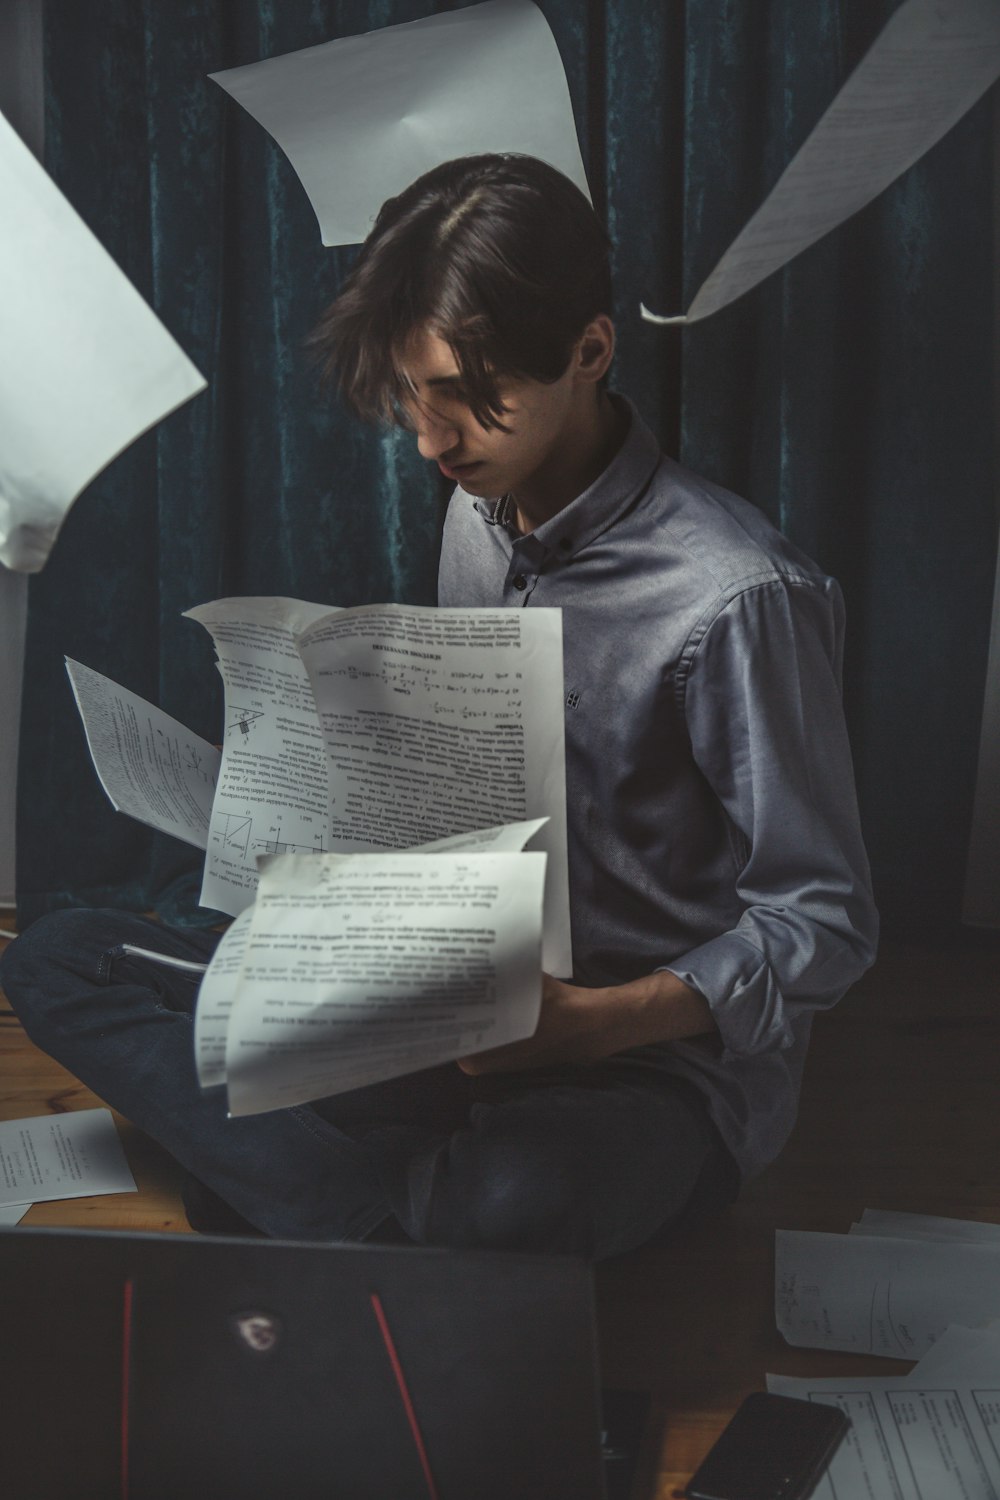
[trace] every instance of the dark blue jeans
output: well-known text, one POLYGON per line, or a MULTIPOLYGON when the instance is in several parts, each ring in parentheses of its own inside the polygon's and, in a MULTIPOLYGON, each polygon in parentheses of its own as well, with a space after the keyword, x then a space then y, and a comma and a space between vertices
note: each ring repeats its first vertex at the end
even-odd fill
POLYGON ((450 1064, 292 1109, 236 1119, 227 1117, 223 1090, 200 1091, 193 1066, 192 1013, 199 978, 123 952, 126 944, 206 962, 218 940, 214 934, 180 931, 114 910, 71 910, 41 918, 7 949, 0 966, 2 986, 32 1040, 171 1153, 180 1163, 264 1234, 290 1239, 363 1240, 393 1218, 416 1243, 572 1253, 596 1259, 631 1249, 694 1212, 719 1207, 735 1198, 739 1176, 695 1088, 618 1056, 596 1066, 470 1078, 450 1064))

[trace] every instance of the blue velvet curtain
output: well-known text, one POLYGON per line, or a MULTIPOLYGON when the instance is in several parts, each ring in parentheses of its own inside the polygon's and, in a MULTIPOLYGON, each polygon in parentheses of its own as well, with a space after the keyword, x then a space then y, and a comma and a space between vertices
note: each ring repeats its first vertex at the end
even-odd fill
MULTIPOLYGON (((540 0, 563 55, 594 196, 612 232, 620 345, 615 383, 633 396, 669 452, 753 499, 845 586, 850 616, 847 700, 866 833, 888 930, 949 934, 958 922, 985 668, 995 545, 992 427, 992 101, 988 98, 877 202, 734 307, 684 332, 642 324, 637 304, 679 311, 781 171, 894 8, 893 0, 660 0, 540 0)), ((112 814, 91 772, 61 664, 68 653, 159 703, 204 736, 218 740, 221 704, 207 636, 180 611, 221 594, 280 593, 344 604, 391 599, 432 602, 443 492, 404 435, 363 430, 321 391, 302 342, 356 252, 321 249, 312 211, 291 168, 263 131, 206 79, 207 72, 451 7, 415 0, 103 0, 100 7, 46 0, 47 167, 208 378, 211 388, 116 460, 77 503, 44 573, 32 580, 22 741, 18 867, 22 923, 55 906, 97 902, 159 909, 168 919, 194 921, 197 853, 112 814)))

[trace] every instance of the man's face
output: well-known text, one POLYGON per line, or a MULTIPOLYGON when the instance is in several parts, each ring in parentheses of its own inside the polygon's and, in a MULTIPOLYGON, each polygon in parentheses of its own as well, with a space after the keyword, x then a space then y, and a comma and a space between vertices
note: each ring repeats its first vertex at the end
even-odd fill
POLYGON ((547 469, 564 463, 566 446, 573 442, 573 382, 569 370, 551 384, 523 378, 500 383, 500 393, 506 408, 501 418, 507 431, 486 428, 472 415, 462 388, 459 368, 449 344, 428 329, 416 331, 406 345, 400 369, 412 394, 405 404, 422 456, 437 462, 443 474, 474 495, 492 499, 521 490, 543 478, 547 469))

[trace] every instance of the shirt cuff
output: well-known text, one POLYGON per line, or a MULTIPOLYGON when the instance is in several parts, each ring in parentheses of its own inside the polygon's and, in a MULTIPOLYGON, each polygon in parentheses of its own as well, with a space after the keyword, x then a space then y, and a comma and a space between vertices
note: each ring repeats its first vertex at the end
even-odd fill
POLYGON ((735 932, 730 931, 708 941, 671 963, 660 966, 699 992, 707 1001, 727 1052, 738 1057, 791 1047, 795 1039, 786 1011, 784 1000, 770 965, 760 950, 735 932))

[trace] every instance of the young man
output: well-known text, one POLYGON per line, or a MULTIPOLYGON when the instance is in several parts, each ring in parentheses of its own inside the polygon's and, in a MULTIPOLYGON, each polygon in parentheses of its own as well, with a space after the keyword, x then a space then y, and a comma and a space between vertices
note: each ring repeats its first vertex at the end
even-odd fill
POLYGON ((793 1123, 812 1012, 833 1004, 873 958, 876 927, 839 695, 843 621, 839 589, 749 505, 667 460, 633 407, 605 387, 614 347, 607 241, 585 197, 556 171, 530 158, 484 156, 445 163, 385 205, 346 287, 321 322, 315 340, 343 394, 362 416, 409 425, 423 454, 457 484, 442 542, 441 605, 563 609, 570 888, 576 970, 571 983, 546 976, 540 1024, 531 1040, 284 1114, 234 1120, 195 1086, 189 1030, 195 983, 127 952, 126 944, 203 957, 213 939, 154 928, 119 913, 62 913, 37 924, 7 952, 2 979, 31 1036, 181 1159, 197 1183, 203 1217, 216 1196, 263 1232, 303 1238, 363 1238, 400 1232, 419 1242, 612 1254, 634 1247, 693 1212, 720 1205, 778 1152, 793 1123))

